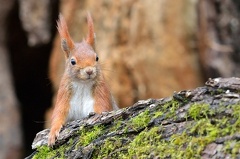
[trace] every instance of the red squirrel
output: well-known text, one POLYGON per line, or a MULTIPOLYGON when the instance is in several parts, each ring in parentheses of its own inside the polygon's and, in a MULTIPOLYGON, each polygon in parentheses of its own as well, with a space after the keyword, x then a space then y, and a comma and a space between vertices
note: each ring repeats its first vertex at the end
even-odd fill
POLYGON ((64 73, 60 83, 59 90, 58 90, 56 103, 53 111, 50 132, 48 138, 48 145, 51 146, 55 144, 56 139, 59 135, 59 132, 62 126, 67 122, 74 120, 81 119, 88 116, 90 112, 94 112, 98 114, 109 111, 116 110, 118 109, 108 87, 106 83, 100 67, 99 61, 99 57, 95 51, 95 37, 93 21, 90 14, 88 12, 87 19, 88 29, 88 33, 86 39, 79 43, 74 43, 68 31, 68 28, 65 20, 61 14, 59 15, 59 19, 57 23, 57 28, 61 38, 61 46, 63 53, 64 51, 66 61, 64 73))

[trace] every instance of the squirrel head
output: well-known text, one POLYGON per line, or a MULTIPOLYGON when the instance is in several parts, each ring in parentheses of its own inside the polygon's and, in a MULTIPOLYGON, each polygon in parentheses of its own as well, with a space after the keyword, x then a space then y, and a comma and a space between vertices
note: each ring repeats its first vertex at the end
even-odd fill
POLYGON ((95 38, 93 21, 89 12, 87 16, 88 32, 87 37, 82 42, 78 43, 74 43, 72 39, 69 34, 67 24, 64 18, 60 13, 59 18, 59 19, 57 23, 57 28, 61 38, 61 47, 65 55, 66 63, 66 68, 65 68, 68 74, 72 79, 76 80, 87 81, 91 81, 97 78, 99 70, 98 59, 98 57, 95 51, 95 38))

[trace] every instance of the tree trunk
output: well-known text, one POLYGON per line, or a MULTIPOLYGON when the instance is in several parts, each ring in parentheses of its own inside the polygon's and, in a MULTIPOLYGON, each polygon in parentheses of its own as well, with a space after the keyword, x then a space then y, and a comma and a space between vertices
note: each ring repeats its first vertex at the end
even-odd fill
POLYGON ((199 0, 198 8, 199 24, 199 40, 200 58, 204 71, 205 77, 221 77, 240 76, 240 63, 239 65, 240 57, 240 16, 239 1, 229 0, 224 0, 220 1, 214 0, 199 0))
POLYGON ((0 2, 1 3, 0 8, 1 13, 0 18, 0 77, 0 116, 0 121, 1 125, 0 132, 0 159, 11 159, 13 158, 18 159, 22 158, 23 152, 22 135, 21 122, 19 110, 19 106, 13 85, 11 69, 10 67, 9 52, 6 45, 7 37, 7 18, 13 6, 14 0, 10 0, 6 1, 2 0, 0 2))

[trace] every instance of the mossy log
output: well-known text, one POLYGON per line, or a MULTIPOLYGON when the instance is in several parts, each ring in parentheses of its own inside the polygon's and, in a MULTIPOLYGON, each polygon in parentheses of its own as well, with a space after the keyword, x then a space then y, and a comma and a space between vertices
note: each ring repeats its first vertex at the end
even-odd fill
POLYGON ((240 158, 240 78, 222 78, 210 79, 206 82, 206 86, 200 87, 193 90, 188 90, 174 93, 172 97, 160 99, 151 99, 144 101, 140 101, 130 107, 119 110, 115 112, 104 113, 100 115, 94 114, 89 115, 89 117, 82 120, 74 121, 67 124, 62 128, 58 139, 55 146, 51 148, 47 146, 48 129, 39 132, 33 142, 32 147, 35 151, 32 155, 27 157, 36 159, 41 158, 104 158, 150 158, 154 159, 161 158, 234 158, 240 158))

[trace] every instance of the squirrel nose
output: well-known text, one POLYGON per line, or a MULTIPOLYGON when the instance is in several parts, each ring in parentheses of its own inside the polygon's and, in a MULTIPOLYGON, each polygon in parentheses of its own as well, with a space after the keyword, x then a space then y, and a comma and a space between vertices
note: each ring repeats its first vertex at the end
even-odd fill
POLYGON ((89 75, 91 75, 93 72, 93 70, 90 69, 85 72, 89 75))

